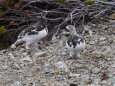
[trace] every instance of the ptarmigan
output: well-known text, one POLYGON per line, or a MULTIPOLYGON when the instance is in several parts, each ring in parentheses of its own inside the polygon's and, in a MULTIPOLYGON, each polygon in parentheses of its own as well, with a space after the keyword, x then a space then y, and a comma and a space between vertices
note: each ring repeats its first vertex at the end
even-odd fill
POLYGON ((32 25, 33 26, 26 28, 28 29, 23 30, 18 37, 17 41, 13 44, 12 43, 11 48, 13 48, 13 49, 17 47, 18 45, 26 43, 25 44, 25 48, 27 49, 31 49, 31 46, 32 48, 35 44, 36 46, 39 41, 40 40, 47 36, 48 32, 47 25, 46 27, 43 23, 42 25, 42 22, 38 22, 32 25))
POLYGON ((76 28, 72 25, 68 25, 66 26, 67 30, 71 31, 70 32, 70 36, 66 42, 66 46, 69 51, 71 59, 72 58, 80 57, 81 50, 82 51, 85 49, 86 43, 84 39, 80 36, 77 34, 76 28))

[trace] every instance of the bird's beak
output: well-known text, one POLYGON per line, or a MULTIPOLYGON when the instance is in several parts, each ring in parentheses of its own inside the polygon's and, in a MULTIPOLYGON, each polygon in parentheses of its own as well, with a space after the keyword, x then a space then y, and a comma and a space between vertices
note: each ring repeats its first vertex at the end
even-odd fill
POLYGON ((66 26, 65 29, 68 30, 68 26, 66 26))

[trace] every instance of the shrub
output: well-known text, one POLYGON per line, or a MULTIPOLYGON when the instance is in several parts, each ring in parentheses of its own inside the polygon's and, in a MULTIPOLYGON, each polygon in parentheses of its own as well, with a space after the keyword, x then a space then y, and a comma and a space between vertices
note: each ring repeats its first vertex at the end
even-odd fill
POLYGON ((94 1, 92 0, 85 0, 85 4, 89 5, 93 5, 94 3, 94 1))
POLYGON ((58 0, 59 3, 63 3, 67 0, 58 0))
POLYGON ((6 33, 7 30, 6 29, 4 26, 0 26, 0 35, 4 35, 2 34, 6 33))

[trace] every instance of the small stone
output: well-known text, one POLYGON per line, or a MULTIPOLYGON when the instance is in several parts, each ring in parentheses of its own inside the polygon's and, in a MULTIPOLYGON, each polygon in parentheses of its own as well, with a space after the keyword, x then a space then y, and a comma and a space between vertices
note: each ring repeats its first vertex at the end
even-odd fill
POLYGON ((90 85, 87 86, 102 86, 102 85, 90 84, 90 85))
POLYGON ((17 48, 16 47, 13 43, 10 48, 13 49, 17 48))
POLYGON ((25 50, 24 48, 20 48, 21 53, 22 51, 26 51, 25 50))
POLYGON ((114 86, 115 86, 115 82, 111 85, 114 86))
POLYGON ((105 30, 109 30, 111 28, 107 25, 103 25, 103 29, 105 30))
POLYGON ((10 56, 15 56, 11 53, 7 54, 10 56))
POLYGON ((27 55, 27 52, 25 52, 23 53, 21 54, 25 56, 27 55))
POLYGON ((0 86, 3 86, 2 82, 1 84, 0 82, 0 86))
MULTIPOLYGON (((40 85, 36 85, 39 86, 45 86, 47 85, 38 84, 40 85)), ((33 84, 33 86, 34 86, 34 85, 33 84)))
POLYGON ((101 56, 100 52, 96 51, 94 51, 89 54, 93 57, 100 57, 101 56))
POLYGON ((110 54, 110 51, 108 50, 106 50, 101 53, 103 54, 101 55, 106 56, 110 54))
POLYGON ((101 46, 108 44, 107 43, 107 41, 103 41, 98 44, 101 46))
POLYGON ((75 74, 71 73, 70 72, 69 77, 80 77, 82 75, 80 74, 75 74))
POLYGON ((32 62, 32 59, 28 56, 24 57, 26 58, 21 59, 21 61, 25 61, 32 62))
POLYGON ((67 83, 62 83, 63 85, 61 86, 71 86, 67 83))
POLYGON ((67 72, 68 70, 68 66, 63 62, 59 61, 59 62, 54 63, 55 67, 56 67, 63 71, 67 72))
POLYGON ((49 67, 51 65, 49 63, 45 63, 44 65, 45 67, 49 67))
POLYGON ((19 70, 20 68, 20 66, 18 64, 14 63, 13 66, 14 69, 19 70))
POLYGON ((112 67, 115 68, 115 64, 113 64, 112 67))
POLYGON ((115 43, 115 40, 113 40, 113 43, 115 43))
POLYGON ((28 65, 31 69, 34 65, 35 67, 34 63, 30 63, 28 65))
POLYGON ((33 77, 37 75, 37 72, 34 71, 30 73, 30 76, 33 77))
POLYGON ((62 50, 62 55, 67 55, 67 53, 63 51, 62 50))
POLYGON ((4 70, 8 69, 9 66, 2 66, 4 70))
POLYGON ((45 52, 41 52, 33 54, 36 56, 34 57, 46 57, 47 55, 47 53, 45 52))
POLYGON ((93 73, 94 73, 96 74, 100 72, 100 69, 96 67, 92 68, 93 73))
POLYGON ((98 78, 97 78, 95 79, 94 79, 93 83, 96 84, 100 84, 98 83, 102 80, 98 78))
POLYGON ((33 83, 33 81, 27 81, 29 82, 27 83, 32 85, 33 83))
POLYGON ((51 82, 49 81, 45 83, 45 86, 51 86, 51 82))
POLYGON ((20 82, 19 81, 15 81, 17 82, 14 82, 14 86, 22 86, 20 82))
POLYGON ((115 19, 115 13, 113 13, 110 17, 113 19, 115 19))
POLYGON ((101 81, 101 84, 107 84, 109 83, 105 80, 101 81))
POLYGON ((8 54, 13 61, 15 58, 13 54, 11 53, 8 54))
POLYGON ((87 84, 91 84, 92 82, 92 80, 90 79, 84 80, 84 83, 87 84))
POLYGON ((86 49, 88 49, 92 48, 92 45, 88 44, 86 45, 86 49))
POLYGON ((102 41, 106 40, 106 37, 102 37, 98 40, 102 41))
POLYGON ((62 86, 60 83, 56 82, 51 85, 52 86, 62 86))
POLYGON ((4 76, 0 74, 0 79, 4 78, 2 77, 4 76))
POLYGON ((96 43, 93 41, 92 40, 89 44, 93 45, 94 44, 96 43))
POLYGON ((59 69, 55 69, 55 71, 54 69, 52 73, 58 73, 62 71, 59 69))

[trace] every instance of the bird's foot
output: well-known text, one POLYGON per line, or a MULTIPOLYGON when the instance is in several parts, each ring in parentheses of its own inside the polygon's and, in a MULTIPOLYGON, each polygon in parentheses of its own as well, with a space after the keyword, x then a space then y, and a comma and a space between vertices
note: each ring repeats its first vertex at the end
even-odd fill
POLYGON ((73 59, 76 60, 77 58, 77 56, 75 55, 71 55, 70 54, 69 59, 73 59))

